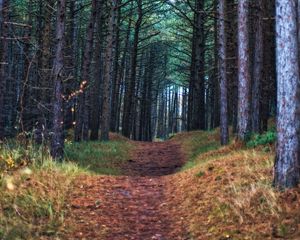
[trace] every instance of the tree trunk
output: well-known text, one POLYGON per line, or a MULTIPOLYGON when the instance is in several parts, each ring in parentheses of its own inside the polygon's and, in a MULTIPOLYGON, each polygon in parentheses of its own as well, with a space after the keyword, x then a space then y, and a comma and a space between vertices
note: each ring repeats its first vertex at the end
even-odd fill
POLYGON ((38 87, 41 89, 38 92, 38 98, 39 102, 37 107, 39 112, 37 118, 36 128, 35 135, 35 139, 36 143, 40 144, 43 142, 45 134, 49 129, 50 114, 51 94, 53 90, 52 88, 53 86, 50 80, 51 80, 51 46, 52 18, 53 7, 55 0, 47 0, 46 2, 47 4, 43 7, 45 20, 41 38, 41 46, 42 50, 39 57, 39 65, 41 74, 38 83, 38 87))
POLYGON ((116 12, 116 20, 114 20, 118 23, 114 26, 114 40, 115 46, 114 46, 113 67, 112 88, 111 113, 110 128, 112 132, 117 132, 117 112, 119 99, 120 89, 120 84, 121 80, 119 77, 119 69, 120 43, 120 33, 121 13, 121 7, 119 7, 121 1, 119 0, 117 2, 118 9, 116 12))
MULTIPOLYGON (((212 79, 213 83, 212 82, 211 97, 211 106, 212 110, 211 123, 211 127, 212 129, 216 128, 220 126, 220 90, 219 77, 218 75, 219 73, 218 69, 219 59, 218 54, 219 56, 219 52, 218 45, 219 47, 218 36, 219 32, 218 31, 218 25, 219 21, 218 14, 218 1, 220 0, 214 0, 214 8, 215 12, 214 27, 215 31, 214 32, 214 67, 212 79)), ((225 27, 225 31, 226 45, 227 43, 227 38, 226 29, 225 27)), ((227 55, 227 47, 225 44, 226 50, 226 57, 227 55)), ((224 21, 225 26, 226 26, 226 22, 224 21)), ((226 4, 226 0, 225 0, 225 4, 226 4)), ((226 10, 226 5, 225 8, 226 10)), ((226 64, 227 66, 227 61, 226 64)))
MULTIPOLYGON (((69 80, 65 82, 64 91, 64 95, 68 97, 71 96, 72 92, 76 89, 75 71, 76 67, 76 46, 75 35, 76 21, 77 19, 75 11, 76 9, 76 0, 70 0, 68 3, 69 12, 68 10, 67 21, 69 23, 66 27, 66 38, 65 55, 66 53, 65 60, 65 67, 66 69, 65 74, 69 80)), ((74 98, 66 100, 64 104, 64 128, 69 129, 73 128, 73 123, 75 120, 74 115, 75 107, 75 103, 74 98)))
POLYGON ((277 131, 278 135, 276 155, 274 183, 276 187, 283 188, 295 187, 299 183, 300 177, 299 165, 300 149, 299 143, 300 121, 299 115, 300 111, 300 98, 299 93, 300 89, 299 68, 299 58, 298 54, 299 48, 297 33, 298 35, 297 16, 297 0, 277 0, 276 9, 276 20, 277 24, 276 29, 277 42, 276 40, 277 50, 277 79, 278 77, 277 92, 278 101, 277 110, 277 131))
POLYGON ((129 138, 131 137, 132 121, 133 110, 132 107, 134 103, 134 97, 136 82, 136 78, 137 58, 139 41, 140 29, 142 23, 143 13, 142 4, 142 0, 138 0, 138 18, 135 25, 134 32, 134 37, 132 50, 131 57, 131 69, 129 86, 126 87, 125 92, 124 106, 123 115, 122 134, 127 137, 129 138))
POLYGON ((260 117, 261 119, 260 113, 261 87, 261 83, 263 75, 263 7, 262 0, 256 0, 256 6, 254 20, 255 40, 254 54, 253 73, 252 96, 252 132, 259 133, 260 131, 260 117))
MULTIPOLYGON (((94 34, 94 28, 96 20, 97 14, 97 0, 93 0, 92 3, 91 15, 87 29, 87 39, 84 52, 82 70, 82 83, 90 84, 89 77, 90 72, 90 68, 92 57, 93 52, 94 34)), ((88 91, 85 91, 79 98, 79 108, 77 116, 77 119, 75 131, 75 141, 88 140, 89 134, 89 100, 88 91)))
POLYGON ((98 140, 99 136, 100 119, 101 113, 101 101, 103 78, 103 48, 104 32, 103 34, 104 19, 102 7, 104 2, 102 1, 99 3, 100 7, 100 11, 98 14, 97 19, 97 28, 98 36, 97 41, 95 45, 95 54, 94 58, 96 63, 95 66, 95 70, 93 86, 91 90, 92 94, 91 99, 92 102, 91 107, 91 119, 90 123, 91 131, 90 140, 94 141, 98 140))
POLYGON ((100 137, 101 141, 109 141, 110 120, 111 108, 110 104, 111 96, 110 92, 111 90, 111 84, 113 72, 113 53, 114 51, 113 46, 115 46, 114 40, 116 40, 114 36, 114 32, 116 24, 116 16, 118 9, 117 0, 113 0, 110 5, 110 16, 108 29, 108 33, 106 43, 107 43, 106 47, 105 58, 104 75, 103 90, 103 105, 102 109, 101 128, 101 133, 100 137))
POLYGON ((63 125, 64 127, 63 118, 64 114, 63 113, 63 88, 62 84, 63 80, 63 69, 64 65, 63 60, 64 39, 65 27, 65 12, 66 0, 57 0, 57 13, 56 34, 56 38, 57 42, 55 56, 53 64, 53 70, 52 75, 54 86, 53 111, 53 125, 51 147, 51 156, 55 159, 62 160, 64 155, 64 142, 63 125))
POLYGON ((249 44, 249 8, 249 0, 239 0, 238 5, 238 76, 239 80, 238 85, 238 138, 243 141, 247 140, 249 136, 250 130, 250 97, 251 93, 250 88, 251 84, 250 69, 249 44))
POLYGON ((275 20, 272 19, 275 18, 275 0, 268 1, 263 1, 264 18, 263 41, 263 45, 264 49, 263 54, 263 78, 261 84, 261 120, 260 127, 262 131, 268 131, 268 121, 270 117, 270 103, 276 99, 276 63, 275 56, 276 42, 275 37, 276 39, 275 32, 275 20))
POLYGON ((227 42, 225 28, 225 0, 219 0, 218 11, 219 15, 218 26, 219 54, 219 66, 220 88, 220 122, 221 140, 221 144, 224 145, 228 144, 229 140, 228 119, 228 115, 227 82, 227 67, 226 58, 227 49, 226 51, 227 46, 227 42))
POLYGON ((204 85, 205 77, 204 73, 205 55, 205 48, 204 15, 203 11, 204 9, 204 0, 197 0, 196 3, 195 19, 194 20, 195 26, 193 39, 193 43, 192 64, 190 88, 189 107, 189 130, 201 130, 205 129, 205 89, 204 85))
POLYGON ((9 25, 4 22, 9 22, 9 17, 10 1, 8 0, 3 0, 2 11, 2 17, 3 21, 1 23, 1 33, 2 31, 1 40, 1 52, 0 73, 0 140, 3 140, 5 132, 4 133, 5 128, 4 113, 4 106, 5 92, 8 70, 8 53, 9 49, 8 42, 8 34, 9 30, 8 26, 9 25))

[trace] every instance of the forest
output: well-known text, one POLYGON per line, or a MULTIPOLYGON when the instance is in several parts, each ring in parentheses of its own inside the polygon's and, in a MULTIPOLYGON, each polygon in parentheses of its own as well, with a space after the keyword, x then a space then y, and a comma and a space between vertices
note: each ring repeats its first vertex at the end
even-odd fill
POLYGON ((159 240, 210 239, 300 239, 300 13, 300 2, 296 0, 0 0, 0 239, 79 239, 138 240, 155 239, 159 240))

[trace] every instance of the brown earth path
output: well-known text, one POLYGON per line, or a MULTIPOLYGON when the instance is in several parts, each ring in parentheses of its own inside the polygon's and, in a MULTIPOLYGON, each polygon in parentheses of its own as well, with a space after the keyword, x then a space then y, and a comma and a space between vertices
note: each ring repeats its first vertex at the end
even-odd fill
POLYGON ((71 214, 66 220, 66 225, 71 225, 74 231, 67 236, 66 239, 76 239, 135 240, 179 240, 188 239, 185 229, 183 217, 182 219, 176 210, 177 207, 172 199, 176 197, 172 195, 170 184, 167 175, 174 173, 184 164, 184 157, 180 150, 180 145, 171 141, 160 143, 145 143, 137 142, 131 159, 123 168, 125 176, 114 177, 106 176, 85 176, 78 179, 78 188, 73 191, 70 197, 71 214))

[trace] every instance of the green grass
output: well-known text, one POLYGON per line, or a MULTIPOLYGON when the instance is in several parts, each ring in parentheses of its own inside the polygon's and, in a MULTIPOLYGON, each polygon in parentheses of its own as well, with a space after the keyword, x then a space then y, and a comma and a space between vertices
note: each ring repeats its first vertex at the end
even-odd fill
POLYGON ((179 141, 183 148, 183 151, 188 155, 186 156, 188 160, 184 166, 183 165, 182 170, 186 170, 192 168, 198 164, 197 161, 197 157, 202 154, 211 151, 218 149, 220 147, 220 143, 217 139, 216 141, 217 131, 211 131, 207 132, 201 131, 196 131, 194 132, 180 134, 174 137, 175 141, 179 141))
MULTIPOLYGON (((188 160, 182 169, 183 170, 191 169, 199 164, 197 158, 203 154, 219 149, 221 147, 219 139, 219 134, 217 129, 212 131, 197 131, 175 135, 173 138, 175 141, 179 141, 183 148, 183 150, 187 155, 188 160)), ((258 134, 252 135, 250 139, 246 144, 246 148, 255 148, 261 146, 265 147, 263 151, 270 152, 269 145, 273 145, 276 141, 277 135, 276 130, 272 128, 267 132, 260 135, 258 134)), ((205 161, 209 161, 210 159, 204 161, 202 158, 201 163, 205 163, 205 161)))
POLYGON ((247 147, 252 148, 254 148, 258 146, 264 146, 270 144, 274 144, 277 138, 277 135, 275 130, 269 130, 269 131, 260 135, 258 134, 253 135, 250 140, 250 141, 247 142, 247 147))
POLYGON ((115 140, 106 143, 98 142, 66 143, 66 159, 61 163, 52 160, 46 146, 37 146, 30 142, 22 143, 15 141, 10 141, 0 146, 0 239, 11 240, 24 239, 28 240, 33 239, 40 239, 46 236, 50 239, 55 239, 61 237, 57 234, 64 232, 63 225, 65 216, 67 212, 66 199, 69 193, 72 189, 78 176, 85 174, 103 174, 116 175, 121 173, 119 168, 120 164, 128 159, 131 146, 126 140, 115 140))
POLYGON ((74 143, 70 143, 66 144, 65 150, 66 160, 75 163, 80 167, 92 173, 110 175, 121 175, 120 164, 129 159, 129 153, 131 146, 127 141, 121 140, 117 141, 103 142, 92 142, 74 143))
POLYGON ((62 226, 66 212, 65 200, 75 177, 84 172, 79 167, 71 163, 55 163, 49 156, 44 159, 42 163, 32 163, 29 167, 17 169, 9 173, 1 173, 0 180, 0 239, 14 240, 15 239, 40 239, 41 236, 50 236, 54 237, 59 228, 62 226))

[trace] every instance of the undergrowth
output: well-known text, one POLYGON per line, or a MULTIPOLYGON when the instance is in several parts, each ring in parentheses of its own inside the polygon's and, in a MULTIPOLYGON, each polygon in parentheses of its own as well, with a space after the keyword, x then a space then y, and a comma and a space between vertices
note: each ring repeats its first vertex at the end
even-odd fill
POLYGON ((260 136, 252 137, 252 143, 245 146, 240 143, 233 141, 226 147, 218 146, 219 138, 218 131, 208 133, 202 132, 195 132, 180 134, 174 138, 183 144, 183 148, 190 161, 184 171, 171 177, 171 182, 177 182, 172 192, 175 196, 183 196, 176 205, 188 223, 190 232, 193 239, 272 239, 276 238, 283 239, 300 239, 300 192, 297 188, 283 193, 272 187, 274 158, 274 148, 273 144, 276 138, 275 132, 268 132, 260 136), (265 151, 265 146, 269 146, 269 151, 265 151), (212 151, 210 146, 216 146, 212 151), (195 149, 197 144, 200 149, 195 149))
POLYGON ((258 146, 264 146, 270 144, 274 144, 277 138, 277 135, 275 131, 268 131, 268 132, 261 134, 255 134, 251 137, 250 141, 248 141, 246 145, 250 148, 254 148, 258 146))
POLYGON ((51 159, 50 155, 46 149, 39 148, 31 144, 26 147, 17 143, 11 143, 1 146, 0 157, 1 155, 0 190, 0 239, 39 239, 43 236, 54 236, 63 223, 65 214, 65 200, 70 187, 75 177, 83 171, 75 164, 71 163, 57 163, 51 159))
POLYGON ((182 147, 184 153, 185 153, 187 161, 185 165, 182 168, 182 170, 186 170, 192 168, 197 165, 197 157, 202 154, 219 148, 220 147, 220 143, 219 142, 216 138, 218 137, 217 132, 218 131, 203 132, 205 131, 199 131, 197 132, 192 132, 184 133, 177 135, 176 135, 172 138, 172 142, 173 141, 179 142, 182 147))
POLYGON ((121 140, 106 142, 90 142, 76 143, 68 142, 65 147, 65 153, 67 161, 70 161, 76 163, 80 167, 92 173, 110 175, 117 175, 121 174, 120 165, 125 161, 129 159, 129 152, 131 145, 128 141, 120 139, 121 140))
POLYGON ((88 143, 76 143, 66 142, 66 158, 64 162, 60 163, 52 160, 46 146, 37 146, 29 141, 23 142, 11 141, 1 144, 0 149, 0 239, 8 240, 25 239, 23 240, 38 239, 55 239, 60 235, 58 234, 68 230, 64 228, 64 219, 67 212, 66 199, 69 191, 71 190, 76 178, 83 174, 93 174, 97 173, 106 174, 113 174, 115 175, 121 172, 117 169, 119 163, 126 160, 131 145, 121 138, 107 143, 94 142, 88 143))

